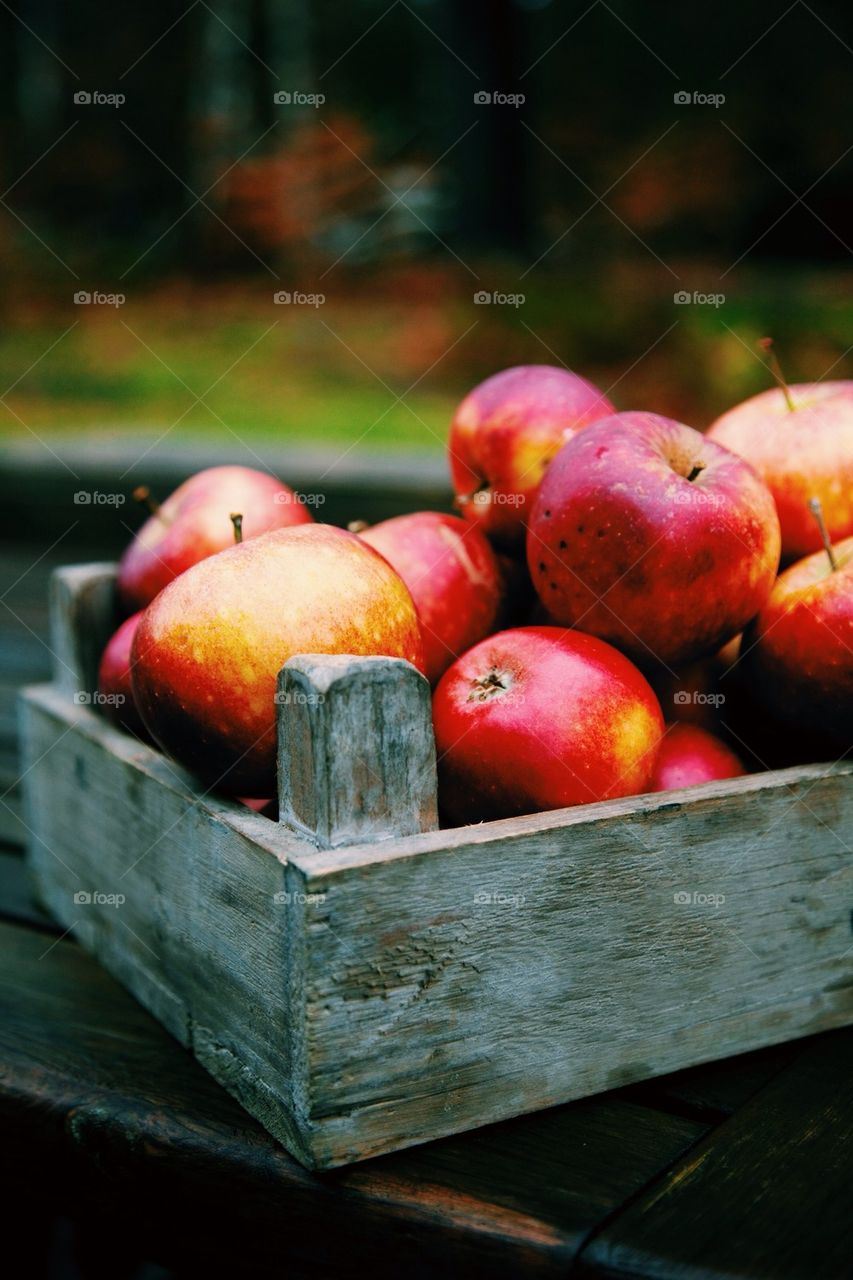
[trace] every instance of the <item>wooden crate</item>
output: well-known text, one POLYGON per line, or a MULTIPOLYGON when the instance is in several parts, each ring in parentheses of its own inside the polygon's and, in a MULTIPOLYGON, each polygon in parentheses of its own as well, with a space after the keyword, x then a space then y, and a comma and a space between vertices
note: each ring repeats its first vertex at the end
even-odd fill
POLYGON ((426 683, 408 664, 386 659, 294 658, 281 674, 279 699, 281 823, 211 794, 161 754, 109 726, 91 703, 97 657, 114 624, 114 565, 93 565, 59 570, 52 587, 54 684, 25 690, 22 700, 23 765, 32 870, 45 905, 299 1161, 317 1169, 340 1165, 713 1059, 853 1022, 853 870, 848 846, 853 820, 853 763, 817 765, 452 830, 435 830, 435 763, 426 683))

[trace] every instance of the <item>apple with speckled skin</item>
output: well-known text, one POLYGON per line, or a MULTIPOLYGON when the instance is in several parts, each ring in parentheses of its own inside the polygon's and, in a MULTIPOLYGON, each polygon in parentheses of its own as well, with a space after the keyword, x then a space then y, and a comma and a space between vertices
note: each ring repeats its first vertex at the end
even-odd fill
POLYGON ((363 540, 383 555, 402 578, 412 595, 422 626, 426 674, 433 685, 458 656, 496 629, 502 608, 505 581, 498 559, 484 534, 460 518, 435 512, 419 512, 395 517, 359 532, 363 540))
POLYGON ((149 737, 135 703, 131 679, 131 649, 136 630, 142 615, 142 611, 138 611, 123 622, 107 642, 100 661, 97 683, 101 709, 108 720, 147 741, 149 737))
POLYGON ((118 592, 126 609, 139 610, 149 603, 167 584, 194 564, 233 545, 234 537, 230 516, 233 511, 243 513, 242 537, 246 540, 275 529, 310 523, 313 517, 295 492, 270 475, 247 467, 229 465, 209 468, 195 474, 182 484, 159 506, 147 499, 147 490, 141 490, 152 509, 152 514, 137 532, 121 559, 118 575, 118 592))
POLYGON ((679 722, 668 726, 660 746, 654 771, 648 790, 654 792, 678 789, 711 781, 738 777, 744 775, 746 771, 739 757, 720 739, 698 725, 679 722))
POLYGON ((744 634, 742 645, 744 678, 777 719, 835 736, 845 748, 853 745, 853 536, 833 545, 834 569, 824 549, 797 562, 779 576, 768 602, 744 634))
POLYGON ((353 534, 328 525, 310 524, 261 535, 201 561, 168 585, 146 609, 138 626, 132 649, 132 677, 135 699, 147 728, 164 751, 211 785, 238 795, 263 796, 275 793, 275 694, 278 673, 289 658, 299 653, 381 655, 407 659, 423 672, 423 652, 420 628, 412 599, 404 583, 383 557, 353 534))
POLYGON ((820 535, 809 510, 809 499, 819 498, 830 538, 837 541, 853 534, 853 381, 830 381, 821 383, 791 385, 786 391, 779 387, 761 393, 726 412, 709 427, 708 437, 747 460, 763 478, 773 495, 780 520, 782 536, 782 555, 785 562, 801 557, 821 547, 820 535))
POLYGON ((458 406, 451 424, 448 447, 455 502, 463 517, 483 530, 504 549, 523 549, 527 512, 551 459, 568 439, 595 420, 615 412, 606 395, 583 377, 562 368, 545 365, 516 366, 495 374, 474 388, 458 406))
POLYGON ((770 492, 749 464, 686 425, 653 413, 620 413, 586 428, 563 446, 548 468, 530 516, 527 544, 528 565, 538 593, 550 616, 561 625, 576 627, 614 643, 641 662, 683 663, 716 651, 765 605, 775 580, 780 554, 779 522, 770 492))
POLYGON ((646 791, 663 731, 663 716, 651 687, 634 664, 612 646, 592 636, 551 627, 525 627, 503 631, 473 647, 446 672, 433 695, 433 716, 439 765, 439 801, 443 815, 450 823, 463 824, 580 804, 646 791))

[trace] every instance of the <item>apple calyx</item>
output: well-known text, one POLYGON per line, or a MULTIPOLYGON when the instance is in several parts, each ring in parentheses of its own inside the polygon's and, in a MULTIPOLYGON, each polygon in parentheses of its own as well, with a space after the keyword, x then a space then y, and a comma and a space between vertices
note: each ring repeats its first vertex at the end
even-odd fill
POLYGON ((234 536, 235 544, 240 544, 243 540, 242 525, 243 517, 242 513, 231 513, 230 517, 234 530, 234 536))
POLYGON ((132 493, 133 499, 145 508, 151 516, 159 519, 164 523, 169 523, 163 514, 160 505, 152 496, 149 488, 146 485, 136 486, 132 493))
POLYGON ((770 371, 782 390, 788 410, 793 413, 796 407, 791 396, 789 385, 785 377, 774 349, 773 339, 769 337, 760 338, 758 345, 767 357, 766 364, 770 371))
POLYGON ((823 514, 820 498, 814 497, 809 500, 809 507, 817 523, 823 545, 830 563, 831 571, 834 572, 839 568, 828 533, 823 514))
POLYGON ((471 687, 467 700, 484 702, 509 690, 513 682, 509 672, 493 667, 483 676, 474 678, 471 682, 471 687))
POLYGON ((359 534, 370 528, 370 523, 362 519, 355 519, 347 523, 347 530, 354 534, 359 534))

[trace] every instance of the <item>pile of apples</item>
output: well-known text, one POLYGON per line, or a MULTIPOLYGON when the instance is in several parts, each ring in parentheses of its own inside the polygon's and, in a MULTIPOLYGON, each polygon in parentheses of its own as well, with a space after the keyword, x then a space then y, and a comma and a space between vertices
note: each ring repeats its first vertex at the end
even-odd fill
POLYGON ((839 755, 853 742, 853 382, 780 385, 728 411, 705 434, 652 412, 618 412, 602 392, 570 370, 538 365, 506 369, 473 388, 450 423, 449 460, 458 516, 422 511, 347 530, 316 522, 297 494, 268 474, 233 465, 200 471, 151 512, 121 560, 117 588, 127 617, 104 650, 99 677, 102 704, 111 717, 198 775, 205 785, 261 803, 275 794, 275 678, 287 659, 296 653, 377 654, 407 659, 432 683, 441 813, 446 824, 470 823, 736 776, 747 771, 732 746, 718 735, 723 680, 751 715, 779 725, 792 742, 817 740, 839 755))

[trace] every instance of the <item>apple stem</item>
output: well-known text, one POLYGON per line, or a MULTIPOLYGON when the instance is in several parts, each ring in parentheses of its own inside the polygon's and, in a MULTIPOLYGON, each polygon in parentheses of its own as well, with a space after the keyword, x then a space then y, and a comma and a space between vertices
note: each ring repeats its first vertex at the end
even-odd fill
POLYGON ((160 506, 153 497, 148 486, 143 485, 135 487, 132 494, 133 499, 145 507, 149 514, 166 522, 160 506))
POLYGON ((704 463, 695 463, 690 472, 686 477, 689 483, 695 481, 705 468, 706 464, 704 463))
POLYGON ((362 519, 351 520, 347 525, 347 530, 352 533, 357 534, 361 533, 368 529, 370 526, 368 522, 362 519))
POLYGON ((231 513, 230 518, 233 525, 235 543, 238 544, 242 543, 243 539, 242 525, 243 517, 242 513, 231 513))
POLYGON ((759 340, 759 346, 767 357, 767 366, 781 388, 789 411, 795 411, 795 406, 790 391, 789 385, 785 377, 774 349, 773 339, 768 336, 759 340))
POLYGON ((822 506, 819 498, 814 497, 809 500, 809 507, 818 525, 823 545, 826 552, 833 572, 837 570, 837 563, 826 526, 822 510, 822 506))

